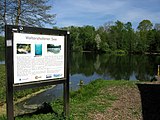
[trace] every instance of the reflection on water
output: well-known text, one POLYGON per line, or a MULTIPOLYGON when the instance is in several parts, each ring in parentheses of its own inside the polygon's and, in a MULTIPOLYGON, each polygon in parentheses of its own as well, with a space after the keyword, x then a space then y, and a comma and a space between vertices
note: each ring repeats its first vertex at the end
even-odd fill
POLYGON ((64 85, 60 84, 55 87, 39 94, 33 97, 32 98, 25 101, 22 101, 24 102, 20 105, 24 105, 22 104, 24 103, 28 105, 36 104, 40 104, 44 102, 50 102, 57 99, 58 98, 62 97, 63 93, 63 86, 64 85))
POLYGON ((0 61, 0 64, 5 64, 5 61, 0 61))
POLYGON ((5 52, 4 51, 0 51, 0 64, 5 64, 5 60, 4 62, 5 58, 5 54, 4 56, 5 52))
POLYGON ((4 51, 0 51, 0 64, 5 64, 5 52, 4 51))
POLYGON ((99 55, 100 54, 86 53, 81 53, 83 54, 77 53, 73 53, 71 58, 70 77, 71 82, 79 81, 80 79, 84 80, 84 83, 94 79, 101 78, 108 80, 114 80, 112 79, 121 80, 149 80, 154 77, 157 73, 157 67, 160 61, 160 56, 156 56, 150 55, 151 56, 145 55, 134 55, 118 56, 105 54, 99 55))

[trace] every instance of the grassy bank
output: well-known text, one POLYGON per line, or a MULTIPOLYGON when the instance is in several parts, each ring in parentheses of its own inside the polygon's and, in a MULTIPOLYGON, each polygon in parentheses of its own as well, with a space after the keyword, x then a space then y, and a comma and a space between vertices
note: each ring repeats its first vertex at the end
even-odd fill
MULTIPOLYGON (((112 119, 117 120, 123 119, 124 120, 137 120, 141 119, 141 111, 140 98, 139 93, 137 87, 133 81, 112 81, 100 80, 96 80, 85 86, 77 91, 73 92, 71 92, 70 97, 70 120, 99 120, 101 119, 108 120, 112 119)), ((53 119, 58 120, 63 119, 61 115, 63 108, 62 100, 58 100, 52 103, 51 103, 53 110, 60 115, 56 117, 54 114, 37 115, 25 117, 21 117, 15 119, 17 120, 55 120, 53 119)), ((5 117, 0 117, 0 119, 5 120, 5 117)))
POLYGON ((4 104, 6 94, 5 89, 6 91, 5 84, 6 84, 5 77, 6 77, 5 74, 5 65, 1 65, 0 63, 0 106, 3 102, 4 104))

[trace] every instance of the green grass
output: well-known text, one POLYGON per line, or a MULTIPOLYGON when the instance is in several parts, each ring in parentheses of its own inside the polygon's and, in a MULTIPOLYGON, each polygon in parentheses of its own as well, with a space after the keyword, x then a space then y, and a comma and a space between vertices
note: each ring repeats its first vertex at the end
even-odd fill
MULTIPOLYGON (((6 78, 5 65, 1 64, 0 64, 0 104, 1 104, 5 103, 6 99, 6 78)), ((38 88, 32 89, 28 89, 14 92, 14 101, 16 101, 21 98, 29 94, 31 94, 38 91, 42 89, 49 88, 47 87, 40 87, 38 88)))
POLYGON ((100 79, 92 82, 88 85, 85 86, 81 89, 75 92, 73 92, 71 93, 70 102, 71 110, 71 115, 74 116, 74 119, 81 120, 81 119, 85 119, 89 120, 91 118, 88 118, 89 113, 93 113, 100 112, 102 113, 106 111, 107 108, 111 107, 113 102, 118 99, 117 96, 113 95, 111 93, 104 91, 104 90, 108 88, 113 87, 122 86, 120 87, 128 86, 130 87, 134 85, 134 83, 127 81, 110 81, 100 80, 100 79))
MULTIPOLYGON (((113 102, 118 99, 118 97, 109 92, 107 89, 114 87, 133 87, 135 86, 135 82, 129 81, 122 81, 124 80, 114 81, 116 80, 108 81, 99 79, 94 81, 93 81, 89 84, 84 86, 80 89, 78 91, 74 91, 70 92, 70 118, 67 119, 70 120, 90 120, 89 114, 100 113, 98 112, 102 113, 106 111, 109 107, 111 107, 113 102)), ((54 114, 47 114, 35 115, 31 117, 16 118, 16 120, 62 120, 64 119, 62 114, 63 110, 63 101, 60 99, 57 100, 51 103, 53 110, 58 113, 59 116, 55 116, 54 114)), ((0 116, 0 120, 6 120, 6 119, 3 115, 1 118, 0 116)))
POLYGON ((6 91, 5 84, 6 84, 5 77, 6 77, 5 72, 5 65, 1 65, 0 63, 0 103, 3 103, 4 102, 6 97, 5 98, 6 94, 6 92, 5 89, 6 91))

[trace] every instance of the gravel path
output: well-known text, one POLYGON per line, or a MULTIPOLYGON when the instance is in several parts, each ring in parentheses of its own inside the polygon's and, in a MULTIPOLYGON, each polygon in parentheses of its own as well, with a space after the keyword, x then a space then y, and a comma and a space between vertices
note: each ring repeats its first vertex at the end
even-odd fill
POLYGON ((109 92, 113 94, 114 95, 118 96, 118 98, 112 105, 112 106, 103 113, 90 113, 89 115, 91 119, 96 120, 142 120, 142 117, 141 100, 138 88, 136 86, 134 87, 115 87, 109 88, 103 91, 105 92, 109 92))

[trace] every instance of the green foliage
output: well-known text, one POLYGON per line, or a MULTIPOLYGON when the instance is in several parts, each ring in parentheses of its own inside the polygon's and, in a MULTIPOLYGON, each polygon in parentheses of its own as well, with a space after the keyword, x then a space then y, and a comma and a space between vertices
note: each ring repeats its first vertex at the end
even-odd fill
POLYGON ((79 27, 75 27, 71 26, 69 29, 71 34, 70 33, 71 46, 71 50, 74 51, 82 51, 83 50, 82 46, 82 42, 79 37, 80 33, 80 28, 79 27))
POLYGON ((95 51, 100 52, 111 53, 118 50, 122 50, 126 52, 127 53, 135 53, 154 52, 160 52, 160 37, 159 28, 158 24, 155 25, 155 29, 152 29, 153 25, 150 20, 144 20, 140 22, 138 28, 137 26, 138 31, 134 31, 132 27, 132 23, 131 22, 123 23, 121 21, 117 21, 113 24, 109 23, 105 23, 104 26, 100 26, 97 30, 92 26, 75 27, 73 26, 64 29, 70 30, 71 36, 70 34, 71 44, 71 50, 76 51, 95 51))
POLYGON ((84 50, 92 50, 90 51, 94 50, 95 46, 95 40, 94 42, 95 34, 95 28, 92 26, 83 26, 85 27, 81 27, 80 30, 79 38, 82 42, 83 51, 84 50))
POLYGON ((120 54, 123 55, 121 54, 125 55, 127 53, 123 50, 116 50, 115 49, 114 54, 120 54))
POLYGON ((4 37, 0 36, 0 51, 4 51, 5 47, 5 44, 4 37))
MULTIPOLYGON (((94 81, 93 81, 89 84, 84 86, 80 89, 77 91, 71 92, 70 95, 70 119, 84 120, 88 119, 87 120, 91 119, 89 117, 89 113, 101 112, 102 113, 106 111, 110 106, 112 106, 113 101, 117 100, 118 99, 116 95, 114 95, 107 90, 108 89, 112 87, 125 87, 125 86, 129 87, 133 87, 135 84, 134 82, 124 81, 107 81, 99 79, 94 81)), ((60 106, 57 104, 62 104, 62 102, 58 100, 58 102, 54 102, 54 106, 60 106)), ((60 109, 57 107, 56 107, 56 108, 60 109)))
POLYGON ((6 87, 5 82, 5 76, 6 78, 5 71, 5 65, 0 64, 0 104, 2 102, 3 103, 4 102, 6 97, 6 94, 5 89, 6 91, 5 85, 6 87))
POLYGON ((2 115, 4 116, 0 116, 0 120, 7 120, 6 116, 2 115))
POLYGON ((152 29, 153 25, 150 20, 144 20, 140 22, 138 28, 137 26, 138 30, 143 31, 147 31, 152 29))

